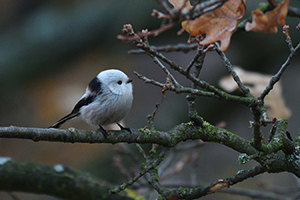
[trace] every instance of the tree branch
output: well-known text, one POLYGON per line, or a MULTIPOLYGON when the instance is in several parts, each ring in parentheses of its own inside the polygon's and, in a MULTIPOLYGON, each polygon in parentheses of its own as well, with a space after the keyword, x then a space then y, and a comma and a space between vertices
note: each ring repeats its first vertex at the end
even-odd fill
POLYGON ((127 143, 156 144, 171 148, 180 142, 187 140, 195 140, 202 139, 203 141, 207 141, 221 143, 239 152, 251 155, 257 153, 257 152, 248 141, 224 129, 216 127, 205 121, 201 127, 195 126, 192 122, 188 122, 176 126, 168 132, 152 130, 148 130, 142 131, 134 129, 131 129, 132 133, 128 133, 127 131, 116 131, 108 130, 109 137, 107 139, 97 131, 85 130, 81 130, 70 128, 66 130, 60 129, 29 128, 12 126, 8 127, 0 127, 0 138, 10 138, 29 139, 35 141, 65 142, 66 143, 109 143, 114 144, 123 142, 127 143))
POLYGON ((114 186, 102 181, 94 178, 86 173, 82 173, 73 169, 59 165, 52 166, 26 162, 19 162, 6 159, 8 160, 0 165, 0 189, 6 191, 32 192, 38 194, 45 194, 64 199, 70 199, 74 200, 79 199, 95 199, 118 200, 124 199, 128 200, 133 199, 124 193, 120 193, 109 197, 109 191, 114 186))
POLYGON ((228 187, 237 183, 245 180, 245 179, 253 177, 263 173, 266 172, 266 168, 260 166, 260 165, 248 170, 244 170, 240 171, 235 175, 225 179, 220 180, 208 186, 204 187, 184 188, 174 189, 176 190, 167 191, 167 196, 174 196, 179 198, 180 199, 194 199, 202 197, 217 191, 220 189, 225 188, 222 186, 219 188, 214 187, 218 184, 223 184, 224 182, 224 187, 228 187))
MULTIPOLYGON (((264 172, 275 173, 286 171, 291 172, 300 177, 299 165, 300 161, 299 151, 282 151, 275 146, 274 140, 266 154, 261 154, 252 146, 250 142, 224 129, 215 127, 204 120, 200 127, 195 125, 191 122, 185 123, 176 126, 171 130, 167 132, 146 129, 142 131, 132 129, 131 135, 126 131, 108 131, 109 137, 105 138, 97 131, 90 131, 78 130, 71 128, 67 130, 55 129, 28 128, 20 127, 4 127, 0 128, 0 138, 14 138, 31 139, 35 141, 41 141, 39 140, 62 142, 107 143, 112 143, 112 144, 124 142, 131 143, 152 143, 162 145, 168 148, 174 146, 180 142, 188 140, 196 140, 200 139, 209 142, 216 142, 224 145, 238 152, 243 153, 247 156, 258 155, 252 158, 261 164, 252 170, 245 170, 238 173, 234 176, 223 180, 231 186, 248 178, 264 172)), ((205 195, 216 189, 209 189, 216 186, 213 184, 204 189, 198 188, 194 190, 187 189, 184 197, 181 189, 175 190, 171 193, 164 189, 156 179, 156 173, 153 168, 159 164, 161 160, 157 158, 155 162, 150 162, 149 165, 137 178, 139 178, 148 172, 152 175, 151 181, 153 185, 163 196, 176 195, 183 198, 197 197, 205 195)), ((286 127, 285 121, 280 121, 275 125, 276 129, 274 138, 283 133, 286 127)), ((297 139, 293 145, 299 145, 297 139)), ((18 168, 22 174, 23 169, 18 168)), ((6 191, 11 189, 4 188, 6 191)))

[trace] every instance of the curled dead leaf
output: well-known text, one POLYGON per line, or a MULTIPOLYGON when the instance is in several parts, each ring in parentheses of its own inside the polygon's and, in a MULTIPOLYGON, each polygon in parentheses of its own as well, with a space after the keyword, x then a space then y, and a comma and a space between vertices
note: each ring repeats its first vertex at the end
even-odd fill
POLYGON ((170 3, 173 5, 174 9, 174 10, 178 10, 182 8, 182 11, 188 10, 188 9, 192 8, 192 7, 189 0, 188 1, 184 0, 169 0, 169 4, 170 3))
POLYGON ((210 185, 210 189, 208 193, 210 194, 215 192, 219 190, 224 188, 228 188, 229 186, 229 182, 227 181, 219 180, 218 182, 211 186, 210 185))
POLYGON ((289 0, 284 0, 276 6, 276 8, 269 12, 265 13, 259 10, 255 10, 251 12, 252 18, 252 22, 247 22, 245 28, 246 31, 262 32, 273 33, 277 33, 277 26, 278 24, 283 25, 285 25, 285 18, 287 14, 288 10, 288 6, 289 0))
MULTIPOLYGON (((207 34, 204 40, 199 43, 202 45, 207 45, 215 43, 213 42, 221 41, 221 48, 220 46, 221 51, 226 51, 229 46, 230 42, 231 36, 245 13, 246 8, 243 0, 229 0, 218 8, 209 12, 208 12, 193 20, 182 21, 182 27, 192 36, 196 36, 202 34, 207 34)), ((168 0, 174 7, 174 9, 178 9, 182 6, 185 1, 183 0, 168 0)), ((192 7, 189 1, 185 5, 184 9, 188 9, 192 7)))
MULTIPOLYGON (((285 101, 282 94, 282 88, 280 80, 274 87, 269 94, 265 97, 264 104, 267 110, 267 114, 269 118, 281 118, 286 119, 291 116, 291 112, 289 108, 285 105, 285 101)), ((253 72, 246 71, 238 67, 234 67, 234 69, 243 84, 250 89, 251 96, 258 98, 267 86, 272 76, 253 72)), ((238 90, 238 86, 231 76, 226 76, 220 80, 219 84, 225 91, 229 92, 233 92, 238 90)))

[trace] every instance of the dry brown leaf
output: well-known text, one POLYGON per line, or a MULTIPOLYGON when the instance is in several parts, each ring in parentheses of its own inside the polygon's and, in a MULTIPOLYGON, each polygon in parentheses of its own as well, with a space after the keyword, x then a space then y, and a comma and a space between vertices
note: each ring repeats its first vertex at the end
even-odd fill
POLYGON ((184 8, 183 6, 182 11, 184 11, 190 9, 192 7, 189 0, 168 0, 170 4, 171 2, 172 6, 173 4, 174 10, 178 10, 179 9, 184 5, 184 8), (185 2, 185 6, 184 4, 185 2))
MULTIPOLYGON (((267 110, 267 114, 269 118, 281 118, 286 119, 290 117, 291 113, 290 109, 285 105, 284 99, 282 95, 282 88, 280 80, 265 98, 264 103, 267 110)), ((242 83, 247 86, 250 90, 251 95, 255 97, 259 97, 263 91, 267 86, 272 76, 253 72, 246 71, 240 68, 236 67, 234 69, 238 75, 242 83)), ((233 92, 239 88, 236 83, 231 76, 226 76, 220 80, 219 84, 225 91, 229 92, 233 92)))
POLYGON ((217 183, 211 186, 210 187, 209 194, 213 193, 221 189, 229 187, 229 182, 227 181, 219 180, 217 183))
MULTIPOLYGON (((208 12, 193 20, 189 20, 182 22, 182 27, 192 36, 196 36, 202 34, 206 34, 206 38, 199 43, 202 45, 208 45, 221 40, 221 45, 220 49, 223 51, 226 51, 230 43, 231 36, 242 18, 244 14, 246 9, 243 0, 229 0, 218 8, 212 11, 208 12)), ((185 1, 183 0, 168 0, 174 7, 174 9, 179 9, 185 1)), ((184 9, 189 9, 191 6, 189 2, 187 2, 184 9)))
POLYGON ((271 11, 264 14, 261 10, 256 10, 252 11, 252 22, 247 22, 245 28, 246 31, 262 32, 273 33, 277 33, 277 26, 278 24, 283 25, 285 25, 285 18, 287 14, 288 10, 288 6, 289 0, 285 0, 278 4, 276 8, 271 11))

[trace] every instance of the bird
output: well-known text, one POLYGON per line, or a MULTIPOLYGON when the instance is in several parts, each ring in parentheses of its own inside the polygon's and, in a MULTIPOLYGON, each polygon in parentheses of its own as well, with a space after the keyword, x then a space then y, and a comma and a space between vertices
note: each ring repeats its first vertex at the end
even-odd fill
POLYGON ((120 70, 116 69, 109 69, 100 72, 97 76, 92 79, 88 85, 85 92, 74 107, 72 111, 67 115, 59 120, 48 128, 58 128, 64 123, 69 120, 79 116, 88 124, 94 127, 98 126, 100 131, 106 139, 108 136, 106 130, 102 127, 115 123, 119 126, 121 130, 125 129, 131 133, 130 129, 122 126, 120 122, 127 114, 130 110, 132 105, 133 99, 132 79, 129 78, 125 73, 120 70))

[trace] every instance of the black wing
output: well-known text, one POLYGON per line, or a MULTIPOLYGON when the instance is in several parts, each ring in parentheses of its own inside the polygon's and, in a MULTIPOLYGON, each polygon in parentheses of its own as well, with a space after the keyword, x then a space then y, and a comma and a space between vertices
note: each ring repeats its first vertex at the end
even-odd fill
POLYGON ((102 93, 101 83, 97 77, 93 78, 95 79, 91 79, 93 80, 89 83, 88 88, 91 93, 96 94, 102 93))
POLYGON ((95 99, 96 95, 102 94, 101 83, 97 77, 96 77, 89 83, 88 88, 88 89, 90 92, 89 96, 87 96, 79 100, 79 101, 74 107, 71 113, 61 119, 51 126, 48 128, 58 128, 64 123, 68 120, 76 117, 81 114, 79 113, 81 107, 90 104, 95 99))
POLYGON ((68 120, 69 120, 76 117, 81 113, 79 112, 81 107, 89 104, 94 100, 95 96, 96 95, 91 95, 93 96, 89 96, 85 98, 82 98, 75 106, 71 113, 67 115, 61 119, 51 126, 48 128, 58 128, 64 123, 68 120))

